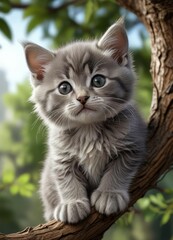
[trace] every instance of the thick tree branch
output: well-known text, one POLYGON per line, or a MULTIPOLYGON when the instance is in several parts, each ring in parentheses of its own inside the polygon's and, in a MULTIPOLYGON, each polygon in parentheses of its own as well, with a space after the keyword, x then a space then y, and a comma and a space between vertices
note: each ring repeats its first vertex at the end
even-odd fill
MULTIPOLYGON (((151 38, 152 54, 151 72, 154 86, 153 91, 152 108, 150 120, 148 126, 148 150, 146 158, 146 162, 134 180, 130 190, 131 196, 130 207, 150 189, 157 184, 158 179, 169 169, 173 163, 173 110, 172 112, 173 104, 173 46, 172 42, 173 36, 173 1, 155 0, 118 0, 116 1, 138 15, 145 25, 150 33, 151 38)), ((0 234, 0 240, 11 240, 19 239, 24 240, 40 240, 46 239, 53 240, 57 239, 62 240, 94 240, 101 239, 103 233, 124 213, 121 213, 108 217, 98 214, 94 209, 89 217, 85 220, 76 225, 69 225, 54 221, 32 228, 27 228, 21 232, 7 235, 0 234)))
MULTIPOLYGON (((17 239, 26 240, 30 239, 33 240, 38 240, 42 239, 57 240, 90 240, 101 239, 103 233, 124 213, 119 213, 119 214, 108 217, 98 214, 94 209, 90 215, 87 219, 76 225, 69 225, 54 221, 45 224, 41 224, 34 228, 27 228, 22 231, 18 233, 10 234, 6 235, 0 234, 0 240, 19 240, 17 239)), ((157 156, 153 159, 151 155, 153 148, 152 148, 149 154, 148 160, 141 170, 139 174, 135 179, 132 185, 131 191, 131 201, 129 207, 131 206, 140 198, 151 188, 157 183, 157 179, 161 176, 172 163, 172 158, 169 158, 166 165, 164 159, 164 155, 161 154, 161 157, 158 162, 157 156)), ((170 142, 165 138, 164 144, 170 145, 170 142)), ((149 139, 149 145, 153 146, 153 141, 149 139)), ((171 143, 173 145, 173 139, 171 143)), ((167 147, 165 145, 165 150, 167 147)))

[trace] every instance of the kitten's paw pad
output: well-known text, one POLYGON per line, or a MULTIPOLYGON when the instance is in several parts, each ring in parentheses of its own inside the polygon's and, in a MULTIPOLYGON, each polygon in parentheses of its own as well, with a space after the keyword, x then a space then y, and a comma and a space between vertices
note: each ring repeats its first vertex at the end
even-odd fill
POLYGON ((54 218, 63 222, 72 223, 76 223, 85 218, 89 215, 90 211, 90 204, 88 199, 84 199, 80 200, 75 200, 70 202, 64 203, 62 203, 55 208, 54 213, 54 218))
POLYGON ((95 191, 94 191, 91 197, 91 202, 92 206, 95 206, 95 209, 99 212, 103 214, 109 215, 115 213, 119 211, 123 211, 128 205, 129 201, 129 196, 128 192, 124 191, 108 192, 104 192, 97 190, 95 191))

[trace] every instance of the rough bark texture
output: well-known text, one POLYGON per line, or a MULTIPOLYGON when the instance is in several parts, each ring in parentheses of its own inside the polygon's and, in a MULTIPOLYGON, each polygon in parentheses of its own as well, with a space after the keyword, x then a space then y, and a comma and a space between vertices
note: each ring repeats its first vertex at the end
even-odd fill
MULTIPOLYGON (((148 136, 148 148, 147 161, 134 181, 131 188, 131 200, 129 207, 131 206, 149 190, 156 184, 161 175, 167 171, 173 163, 173 111, 171 111, 173 107, 173 0, 117 0, 116 2, 133 12, 139 17, 149 31, 151 39, 151 51, 152 55, 151 70, 153 81, 153 96, 151 108, 151 115, 148 126, 149 133, 148 136)), ((0 240, 5 239, 37 240, 46 239, 53 240, 57 239, 70 240, 96 240, 101 239, 104 232, 124 213, 122 213, 108 217, 102 216, 93 210, 91 214, 88 218, 77 225, 69 225, 54 221, 32 228, 28 228, 19 233, 9 234, 8 235, 0 234, 0 240)))

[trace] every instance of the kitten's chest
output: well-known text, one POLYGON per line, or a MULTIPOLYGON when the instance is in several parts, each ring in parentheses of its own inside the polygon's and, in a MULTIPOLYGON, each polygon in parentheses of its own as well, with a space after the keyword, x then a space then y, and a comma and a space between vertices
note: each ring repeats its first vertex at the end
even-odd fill
POLYGON ((109 138, 105 133, 103 129, 95 128, 91 127, 88 127, 80 129, 79 130, 75 132, 70 136, 68 144, 66 144, 66 152, 68 152, 71 158, 75 158, 78 163, 82 168, 84 173, 91 185, 98 185, 99 182, 101 177, 102 176, 107 163, 109 162, 111 155, 114 150, 115 153, 116 149, 115 144, 115 139, 113 140, 109 134, 109 138))
POLYGON ((107 130, 100 127, 87 126, 79 129, 73 129, 73 130, 62 133, 54 134, 55 141, 52 141, 53 146, 52 151, 54 151, 53 156, 60 161, 64 163, 71 161, 76 161, 81 168, 86 177, 91 184, 91 185, 95 186, 99 183, 104 171, 107 164, 110 160, 112 155, 115 155, 117 152, 117 143, 116 134, 112 131, 107 132, 107 130))
POLYGON ((76 152, 76 156, 78 156, 78 160, 79 164, 82 168, 86 177, 92 186, 97 186, 100 181, 100 179, 103 174, 106 165, 109 161, 110 157, 109 150, 110 152, 108 145, 106 149, 104 140, 102 135, 102 137, 97 137, 92 139, 92 137, 86 141, 85 145, 80 146, 76 152))

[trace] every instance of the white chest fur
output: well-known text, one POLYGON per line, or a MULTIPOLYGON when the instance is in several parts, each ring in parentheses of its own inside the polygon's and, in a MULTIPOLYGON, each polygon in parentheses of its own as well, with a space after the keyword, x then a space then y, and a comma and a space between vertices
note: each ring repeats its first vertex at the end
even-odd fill
POLYGON ((53 155, 60 158, 63 162, 68 161, 71 159, 75 159, 83 169, 85 174, 88 179, 93 185, 97 185, 100 179, 103 174, 104 169, 110 158, 112 151, 115 153, 117 151, 115 146, 115 138, 110 133, 106 134, 103 129, 99 126, 86 126, 81 128, 70 131, 62 132, 52 132, 54 141, 51 141, 51 146, 54 148, 51 148, 54 153, 53 155))
POLYGON ((79 146, 76 149, 76 153, 79 158, 79 163, 83 168, 85 173, 88 178, 92 183, 97 185, 100 180, 100 178, 103 174, 105 167, 109 160, 110 154, 110 144, 108 144, 108 139, 105 139, 103 134, 97 129, 93 129, 92 127, 88 127, 83 131, 78 133, 78 135, 80 142, 79 146))

